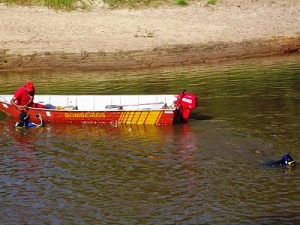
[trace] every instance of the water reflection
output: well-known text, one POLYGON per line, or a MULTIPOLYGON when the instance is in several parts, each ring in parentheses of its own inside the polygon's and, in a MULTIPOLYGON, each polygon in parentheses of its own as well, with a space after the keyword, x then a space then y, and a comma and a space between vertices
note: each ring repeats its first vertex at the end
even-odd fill
MULTIPOLYGON (((1 190, 2 213, 8 215, 17 215, 9 222, 17 221, 23 223, 31 223, 35 220, 32 220, 36 212, 33 208, 29 213, 24 213, 24 210, 29 209, 33 206, 37 208, 44 206, 44 201, 41 197, 42 193, 39 188, 41 180, 40 170, 43 165, 42 160, 37 156, 41 153, 37 149, 35 139, 28 130, 14 130, 13 124, 9 122, 8 126, 4 126, 4 131, 2 134, 6 143, 2 143, 4 145, 1 152, 1 168, 0 166, 1 173, 0 184, 2 191, 1 190)), ((1 138, 1 143, 3 139, 1 138)))

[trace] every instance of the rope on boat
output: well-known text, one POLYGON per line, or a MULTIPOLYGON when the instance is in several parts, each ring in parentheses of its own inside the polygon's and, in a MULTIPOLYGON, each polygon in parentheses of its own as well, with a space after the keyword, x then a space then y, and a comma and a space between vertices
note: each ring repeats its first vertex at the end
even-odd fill
POLYGON ((124 107, 132 107, 136 106, 140 107, 138 106, 149 105, 162 105, 162 108, 167 109, 168 109, 172 108, 172 104, 171 106, 166 106, 168 105, 164 102, 153 102, 151 103, 143 103, 139 104, 125 105, 109 105, 105 106, 105 109, 116 110, 123 110, 124 107))

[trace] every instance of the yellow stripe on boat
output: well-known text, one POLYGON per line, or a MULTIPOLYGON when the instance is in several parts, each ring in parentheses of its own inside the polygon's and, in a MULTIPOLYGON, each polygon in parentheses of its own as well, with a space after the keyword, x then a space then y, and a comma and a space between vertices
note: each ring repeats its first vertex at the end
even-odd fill
POLYGON ((132 112, 122 112, 119 118, 118 123, 131 124, 137 124, 141 114, 143 113, 141 112, 134 112, 130 111, 132 112))
POLYGON ((144 112, 140 112, 142 113, 140 114, 136 124, 145 124, 145 122, 149 114, 149 112, 147 111, 142 111, 144 112))
POLYGON ((120 115, 119 123, 126 123, 129 112, 122 112, 121 117, 120 115))
POLYGON ((145 122, 145 124, 156 124, 162 114, 162 112, 160 111, 150 111, 148 116, 145 122))
POLYGON ((126 123, 129 124, 134 124, 133 119, 134 121, 135 115, 136 112, 128 112, 127 114, 126 123))
POLYGON ((133 124, 137 124, 141 114, 141 112, 135 112, 131 113, 133 114, 131 119, 131 123, 133 124))
POLYGON ((157 124, 162 114, 162 111, 147 111, 135 112, 132 111, 128 112, 122 112, 119 118, 118 123, 123 124, 121 123, 128 124, 157 124))
POLYGON ((123 121, 125 113, 123 112, 122 112, 118 120, 118 124, 119 122, 120 124, 124 122, 123 121))

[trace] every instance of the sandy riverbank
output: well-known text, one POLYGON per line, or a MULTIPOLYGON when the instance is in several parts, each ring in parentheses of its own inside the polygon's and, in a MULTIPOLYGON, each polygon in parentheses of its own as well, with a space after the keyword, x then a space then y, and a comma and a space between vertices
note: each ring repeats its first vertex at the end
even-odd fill
POLYGON ((300 0, 264 0, 254 1, 224 0, 215 6, 205 6, 206 1, 200 1, 186 7, 174 6, 135 10, 131 9, 111 10, 104 6, 99 6, 88 12, 79 11, 69 12, 60 12, 41 7, 20 7, 0 5, 0 71, 15 70, 47 69, 54 70, 94 70, 138 68, 178 65, 196 64, 214 60, 215 61, 266 55, 283 54, 300 51, 300 0))

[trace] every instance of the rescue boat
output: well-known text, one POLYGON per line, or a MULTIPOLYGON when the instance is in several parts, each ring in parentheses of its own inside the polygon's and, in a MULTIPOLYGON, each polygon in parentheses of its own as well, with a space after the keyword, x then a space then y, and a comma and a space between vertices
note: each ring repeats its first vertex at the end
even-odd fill
MULTIPOLYGON (((197 95, 184 91, 176 95, 35 95, 33 107, 29 107, 27 111, 32 121, 38 120, 36 115, 41 114, 45 122, 78 123, 105 123, 128 124, 136 124, 169 125, 177 123, 186 123, 188 120, 192 111, 197 107, 198 103, 197 95)), ((10 102, 12 95, 0 95, 0 110, 11 117, 18 118, 20 113, 10 102)))

